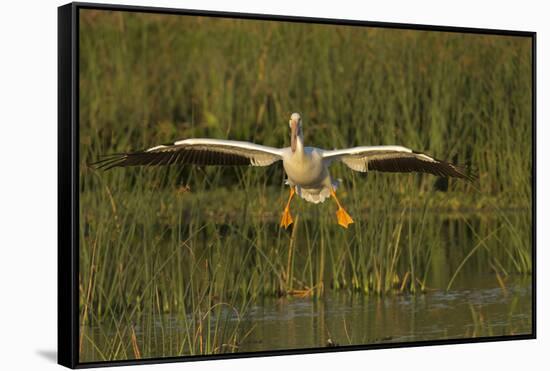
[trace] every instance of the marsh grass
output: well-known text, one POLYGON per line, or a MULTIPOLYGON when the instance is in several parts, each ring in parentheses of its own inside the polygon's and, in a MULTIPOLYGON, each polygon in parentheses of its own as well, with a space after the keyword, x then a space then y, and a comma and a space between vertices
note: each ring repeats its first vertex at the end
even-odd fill
POLYGON ((468 272, 493 272, 503 283, 509 275, 531 273, 531 66, 530 41, 522 38, 498 36, 232 20, 82 10, 81 15, 80 106, 80 268, 81 347, 92 347, 97 359, 120 359, 239 351, 239 343, 252 331, 227 317, 244 317, 251 303, 266 297, 297 296, 322 297, 327 290, 366 295, 392 295, 424 292, 434 287, 451 289, 468 272), (301 200, 293 200, 294 227, 286 231, 277 226, 287 194, 282 167, 246 168, 189 167, 154 169, 133 168, 99 171, 87 165, 105 154, 135 150, 188 137, 210 137, 246 140, 278 147, 287 145, 289 115, 293 110, 302 112, 306 143, 326 148, 376 144, 401 144, 458 163, 472 165, 480 179, 473 183, 409 174, 356 174, 341 165, 332 166, 332 177, 344 179, 337 194, 356 221, 348 231, 336 226, 334 204, 309 205, 301 200), (177 314, 175 323, 166 323, 165 313, 177 314), (117 336, 107 337, 107 328, 114 328, 117 336), (167 336, 153 336, 155 331, 165 331, 167 336))

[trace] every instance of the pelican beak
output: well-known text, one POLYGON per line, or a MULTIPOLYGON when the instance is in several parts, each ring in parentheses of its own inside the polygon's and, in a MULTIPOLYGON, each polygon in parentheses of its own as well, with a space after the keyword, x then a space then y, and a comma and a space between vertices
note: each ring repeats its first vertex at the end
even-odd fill
POLYGON ((291 133, 291 149, 293 153, 296 151, 297 141, 298 128, 298 124, 295 119, 290 121, 291 133))

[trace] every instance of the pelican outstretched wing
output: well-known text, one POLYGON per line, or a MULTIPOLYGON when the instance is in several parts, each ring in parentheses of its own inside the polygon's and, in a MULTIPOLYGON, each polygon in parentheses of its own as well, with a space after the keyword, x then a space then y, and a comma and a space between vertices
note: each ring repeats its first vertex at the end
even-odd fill
POLYGON ((436 159, 426 154, 414 151, 404 146, 366 146, 349 148, 340 150, 324 151, 323 156, 324 161, 329 163, 335 160, 339 160, 353 170, 361 172, 373 171, 392 172, 415 172, 428 173, 444 177, 455 177, 469 180, 473 180, 474 176, 468 172, 466 168, 436 159))
POLYGON ((171 144, 160 145, 141 151, 131 152, 109 155, 92 165, 105 169, 110 169, 114 167, 170 165, 175 164, 214 165, 224 165, 228 166, 237 165, 268 166, 282 159, 282 149, 240 141, 196 138, 178 141, 171 144))

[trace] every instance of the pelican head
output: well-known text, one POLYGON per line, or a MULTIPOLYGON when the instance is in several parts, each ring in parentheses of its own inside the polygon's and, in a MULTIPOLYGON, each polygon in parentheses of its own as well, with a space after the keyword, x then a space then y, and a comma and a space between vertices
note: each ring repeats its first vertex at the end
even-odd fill
POLYGON ((301 117, 299 113, 293 113, 290 118, 289 122, 289 126, 291 130, 291 149, 294 154, 295 150, 296 152, 297 140, 298 135, 301 135, 301 129, 302 121, 301 117))

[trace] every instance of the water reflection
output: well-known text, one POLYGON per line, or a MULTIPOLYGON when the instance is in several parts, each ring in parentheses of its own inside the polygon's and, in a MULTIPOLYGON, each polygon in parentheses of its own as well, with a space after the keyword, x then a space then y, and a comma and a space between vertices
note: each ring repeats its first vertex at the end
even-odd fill
MULTIPOLYGON (((498 285, 494 276, 470 276, 471 286, 459 287, 448 292, 441 290, 432 290, 422 294, 372 296, 329 293, 320 299, 296 298, 263 299, 252 304, 243 318, 228 307, 218 314, 226 325, 233 322, 242 329, 243 338, 238 342, 238 348, 222 350, 244 352, 323 347, 333 345, 350 345, 464 338, 521 334, 528 334, 532 332, 531 283, 525 276, 510 280, 505 288, 498 285)), ((158 356, 190 355, 180 344, 185 333, 186 323, 192 322, 192 317, 164 315, 154 318, 153 333, 146 333, 138 322, 135 327, 137 339, 149 342, 151 354, 158 356)), ((107 343, 117 335, 117 328, 87 328, 87 334, 98 344, 107 343)), ((85 347, 80 361, 97 360, 100 356, 93 347, 85 347)), ((125 358, 132 358, 131 345, 129 344, 125 358)), ((213 315, 212 324, 218 323, 213 315)))
POLYGON ((485 287, 474 289, 456 289, 449 292, 437 290, 420 295, 396 295, 379 297, 339 295, 330 295, 321 300, 295 299, 266 300, 252 307, 246 320, 255 328, 250 336, 240 347, 239 351, 254 351, 270 349, 306 348, 326 346, 330 342, 343 345, 459 338, 475 336, 496 336, 510 334, 523 334, 531 332, 531 289, 525 280, 519 280, 504 290, 498 286, 493 277, 479 277, 474 280, 485 287), (489 286, 492 279, 494 286, 489 286))

